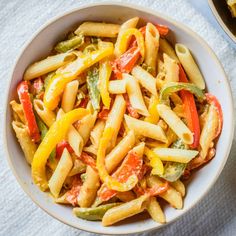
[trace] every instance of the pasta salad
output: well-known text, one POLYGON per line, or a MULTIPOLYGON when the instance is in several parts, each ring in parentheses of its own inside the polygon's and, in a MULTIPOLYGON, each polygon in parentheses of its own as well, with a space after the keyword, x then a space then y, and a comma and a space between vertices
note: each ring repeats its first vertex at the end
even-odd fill
POLYGON ((14 100, 10 102, 13 113, 12 125, 25 157, 31 168, 33 182, 43 191, 49 191, 56 203, 72 205, 74 214, 78 217, 87 220, 100 220, 103 226, 108 226, 146 210, 153 220, 159 223, 166 223, 165 215, 159 200, 163 199, 176 209, 182 209, 185 192, 184 180, 190 177, 192 171, 210 161, 215 155, 215 145, 223 125, 223 116, 221 107, 216 97, 206 92, 204 79, 190 51, 185 45, 178 43, 173 46, 166 40, 170 30, 167 26, 149 22, 140 26, 138 16, 125 21, 122 25, 97 22, 84 22, 74 31, 69 33, 66 39, 56 44, 50 56, 32 64, 26 69, 23 79, 17 86, 18 101, 14 100))

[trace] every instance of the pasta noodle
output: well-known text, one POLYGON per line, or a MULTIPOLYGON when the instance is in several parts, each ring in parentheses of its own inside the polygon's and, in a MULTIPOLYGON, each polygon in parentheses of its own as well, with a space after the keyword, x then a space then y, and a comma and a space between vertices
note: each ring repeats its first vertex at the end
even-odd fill
POLYGON ((113 80, 109 82, 109 85, 108 90, 110 94, 121 94, 126 93, 126 87, 127 81, 125 80, 113 80))
POLYGON ((56 119, 56 116, 54 112, 49 110, 44 106, 43 101, 39 99, 35 99, 34 102, 34 108, 37 113, 44 123, 49 127, 53 124, 56 119))
POLYGON ((31 164, 33 159, 34 154, 36 151, 37 147, 33 141, 31 139, 28 133, 27 126, 22 123, 17 121, 13 121, 12 124, 12 126, 16 134, 16 136, 24 153, 26 159, 29 164, 31 164))
POLYGON ((139 66, 135 66, 132 71, 132 75, 138 80, 141 85, 149 91, 155 96, 157 96, 156 81, 154 77, 149 73, 139 66))
POLYGON ((159 39, 160 37, 159 32, 156 27, 152 24, 151 23, 147 23, 145 34, 145 64, 151 68, 151 74, 155 76, 156 74, 156 68, 157 60, 159 45, 159 39))
POLYGON ((78 80, 75 80, 70 82, 66 85, 62 98, 61 106, 64 111, 67 112, 73 109, 76 98, 76 97, 78 90, 79 83, 78 80))
POLYGON ((100 185, 99 182, 99 178, 98 174, 92 167, 88 166, 87 165, 86 173, 86 177, 84 182, 81 188, 77 201, 80 207, 87 207, 91 206, 96 196, 97 190, 98 189, 100 185))
POLYGON ((134 130, 134 132, 138 135, 142 135, 156 140, 164 142, 164 143, 167 142, 167 139, 165 134, 161 127, 157 125, 151 124, 147 122, 136 119, 129 116, 125 115, 125 120, 127 125, 129 129, 134 130))
POLYGON ((45 59, 36 63, 32 64, 26 71, 24 75, 24 80, 30 80, 38 77, 48 73, 54 71, 64 65, 70 62, 76 58, 76 55, 72 52, 68 52, 60 54, 59 54, 48 57, 45 59))
POLYGON ((201 89, 205 89, 205 83, 201 73, 189 50, 185 45, 181 44, 176 44, 175 49, 177 55, 187 74, 191 82, 195 84, 201 89))
POLYGON ((131 104, 133 108, 137 110, 137 112, 141 114, 141 115, 148 116, 149 114, 144 102, 141 90, 137 81, 131 76, 127 74, 123 74, 123 80, 124 78, 127 82, 127 91, 129 98, 131 104))
POLYGON ((166 77, 165 77, 167 82, 178 82, 179 80, 179 68, 177 62, 169 57, 167 54, 163 54, 164 61, 164 65, 166 72, 166 77))
POLYGON ((112 38, 117 36, 120 29, 120 25, 115 24, 111 24, 96 22, 85 22, 81 24, 75 32, 75 34, 79 35, 80 34, 87 36, 106 37, 110 37, 112 38))
POLYGON ((192 133, 179 117, 167 106, 163 104, 159 104, 161 105, 157 105, 157 107, 159 114, 163 119, 171 128, 177 135, 178 137, 182 139, 184 143, 188 144, 192 144, 193 142, 193 135, 192 133))
POLYGON ((60 159, 58 164, 54 172, 49 181, 48 185, 50 190, 53 195, 53 196, 57 198, 59 195, 63 184, 73 165, 73 163, 70 155, 67 149, 65 148, 60 159))

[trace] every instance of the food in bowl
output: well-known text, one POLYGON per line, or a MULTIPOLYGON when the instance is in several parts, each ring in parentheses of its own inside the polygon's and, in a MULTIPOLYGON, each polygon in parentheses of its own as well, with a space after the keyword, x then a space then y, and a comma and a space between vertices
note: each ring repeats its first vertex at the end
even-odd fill
POLYGON ((158 199, 163 199, 176 209, 182 209, 185 187, 181 179, 188 178, 192 171, 211 160, 215 154, 215 146, 223 125, 223 116, 220 104, 214 95, 205 92, 205 83, 202 75, 188 48, 184 45, 179 43, 173 48, 166 38, 169 31, 168 27, 148 22, 142 27, 138 26, 139 18, 135 17, 125 21, 122 25, 96 22, 84 22, 63 41, 58 43, 50 56, 29 66, 25 72, 23 80, 17 85, 18 102, 14 100, 10 102, 13 112, 12 125, 27 161, 31 166, 33 182, 43 191, 49 190, 56 203, 69 204, 75 207, 73 211, 76 216, 88 220, 100 220, 105 227, 147 210, 154 221, 165 224, 165 216, 158 199))
POLYGON ((236 1, 234 0, 226 0, 228 7, 231 13, 232 17, 236 17, 236 1))

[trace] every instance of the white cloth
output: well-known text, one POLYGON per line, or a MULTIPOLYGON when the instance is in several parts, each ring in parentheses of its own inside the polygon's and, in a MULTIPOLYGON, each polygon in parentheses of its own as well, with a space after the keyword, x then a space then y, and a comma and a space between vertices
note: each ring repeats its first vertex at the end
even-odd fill
MULTIPOLYGON (((51 18, 64 12, 86 3, 95 2, 92 0, 81 1, 71 0, 43 0, 39 1, 35 0, 0 0, 0 40, 1 44, 0 57, 0 122, 5 118, 3 112, 4 108, 3 101, 5 101, 6 84, 10 79, 10 72, 14 62, 23 45, 39 27, 51 18)), ((189 235, 193 236, 202 235, 236 235, 236 178, 235 171, 236 161, 235 154, 236 148, 235 137, 233 147, 227 163, 217 182, 204 199, 193 209, 181 218, 172 224, 157 231, 143 234, 144 235, 189 235)), ((9 236, 15 235, 22 236, 41 235, 39 236, 50 235, 93 235, 91 234, 77 230, 61 223, 48 215, 34 204, 26 195, 20 187, 8 166, 2 142, 3 138, 0 136, 0 235, 9 236)), ((182 0, 168 1, 170 0, 131 0, 126 2, 142 5, 163 13, 187 25, 205 39, 215 52, 223 65, 225 70, 228 75, 234 95, 236 95, 236 83, 233 79, 236 75, 236 68, 235 64, 236 52, 230 44, 222 37, 220 32, 212 25, 210 21, 193 8, 190 2, 182 0)))

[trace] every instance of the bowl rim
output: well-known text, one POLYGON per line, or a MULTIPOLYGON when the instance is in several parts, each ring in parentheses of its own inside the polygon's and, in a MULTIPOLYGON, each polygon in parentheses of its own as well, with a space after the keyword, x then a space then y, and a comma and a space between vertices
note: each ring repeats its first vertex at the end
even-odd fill
MULTIPOLYGON (((235 112, 234 109, 232 92, 231 90, 229 81, 225 72, 219 60, 216 55, 210 47, 200 36, 187 26, 183 23, 175 20, 168 16, 157 11, 141 5, 136 5, 128 3, 118 2, 104 1, 106 2, 85 4, 67 11, 61 13, 55 16, 50 19, 35 31, 30 38, 30 39, 25 42, 22 48, 18 54, 11 69, 10 78, 7 82, 7 91, 4 104, 4 108, 3 137, 3 144, 7 158, 7 162, 17 181, 26 194, 30 197, 32 201, 49 215, 63 223, 67 225, 84 231, 93 233, 110 235, 114 235, 114 233, 109 233, 105 231, 101 230, 97 231, 96 229, 89 228, 82 226, 78 226, 72 223, 66 221, 63 217, 55 215, 55 214, 47 210, 44 205, 39 203, 30 192, 18 175, 16 170, 13 165, 12 159, 8 150, 7 131, 7 118, 8 100, 10 91, 9 91, 16 65, 17 65, 22 55, 27 48, 42 30, 46 28, 61 18, 83 9, 99 6, 120 6, 137 10, 145 12, 145 13, 154 15, 160 18, 166 19, 167 21, 181 29, 195 38, 202 47, 208 52, 211 57, 216 63, 218 67, 221 71, 224 78, 226 89, 228 94, 230 98, 229 110, 229 116, 231 131, 228 145, 225 149, 225 154, 220 167, 219 172, 215 175, 210 184, 202 195, 196 201, 191 203, 187 209, 182 209, 180 215, 164 224, 158 224, 154 227, 148 229, 140 230, 130 230, 125 234, 141 233, 145 232, 159 229, 168 225, 174 222, 180 218, 188 212, 202 200, 206 195, 215 183, 222 171, 229 156, 233 140, 234 134, 234 116, 235 112)), ((123 234, 123 233, 116 232, 115 234, 118 235, 123 234)))
POLYGON ((236 44, 236 37, 229 29, 222 19, 217 10, 213 2, 213 0, 208 0, 208 3, 212 13, 213 13, 213 15, 217 21, 217 22, 221 27, 229 38, 229 39, 233 41, 234 44, 236 44))

